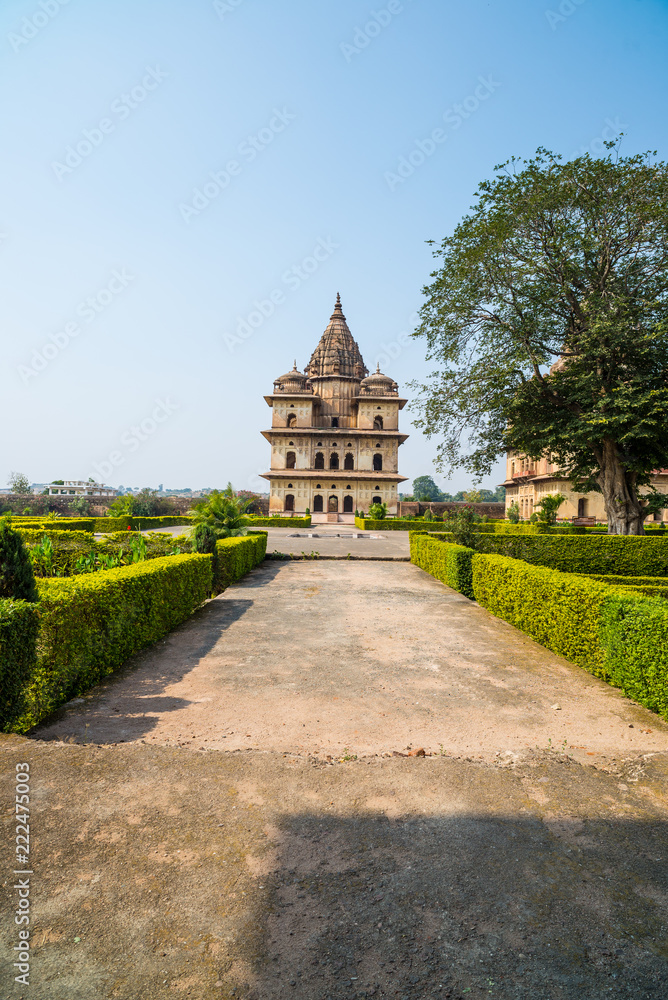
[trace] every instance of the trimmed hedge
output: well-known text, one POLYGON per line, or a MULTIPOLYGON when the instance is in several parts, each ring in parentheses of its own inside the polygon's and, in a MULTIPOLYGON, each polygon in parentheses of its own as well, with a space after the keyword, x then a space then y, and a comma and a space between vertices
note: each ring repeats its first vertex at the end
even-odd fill
POLYGON ((213 576, 213 595, 218 594, 245 575, 250 570, 263 561, 265 557, 268 536, 266 532, 254 532, 245 536, 233 537, 218 541, 215 546, 213 576))
POLYGON ((135 530, 148 530, 156 528, 186 525, 192 524, 192 518, 184 515, 167 515, 150 517, 122 515, 117 517, 102 517, 94 519, 94 526, 93 530, 97 533, 106 533, 130 529, 135 530))
POLYGON ((38 608, 37 604, 23 601, 0 600, 0 731, 7 731, 24 711, 26 687, 28 683, 36 661, 36 643, 39 625, 38 608))
POLYGON ((587 578, 608 584, 614 586, 620 586, 651 596, 659 596, 668 597, 668 578, 662 577, 638 577, 614 575, 588 575, 587 578))
POLYGON ((95 530, 94 526, 96 522, 96 518, 60 518, 51 520, 45 519, 34 519, 24 520, 16 517, 12 519, 12 527, 21 529, 26 528, 33 530, 45 530, 50 532, 51 530, 74 532, 92 532, 95 530))
POLYGON ((254 526, 263 527, 311 527, 311 516, 290 518, 280 517, 267 517, 247 515, 249 523, 254 526))
MULTIPOLYGON (((613 578, 615 585, 602 580, 534 565, 504 556, 472 553, 472 595, 485 608, 545 646, 620 689, 627 695, 668 719, 668 587, 663 588, 658 583, 625 585, 631 577, 613 578), (660 597, 645 591, 652 588, 660 597)), ((411 560, 462 593, 467 593, 468 582, 462 569, 471 551, 416 532, 411 538, 411 560), (447 559, 454 559, 457 550, 458 570, 449 572, 447 559)))
POLYGON ((599 631, 603 605, 611 592, 611 587, 582 577, 542 567, 531 566, 525 562, 503 556, 490 556, 477 553, 473 559, 473 591, 476 600, 493 614, 513 625, 543 645, 599 676, 603 676, 603 652, 599 642, 599 631))
MULTIPOLYGON (((536 565, 540 565, 566 572, 603 575, 643 576, 660 577, 668 576, 668 547, 664 539, 644 536, 594 535, 583 536, 480 534, 475 535, 476 552, 503 555, 536 565)), ((447 533, 438 537, 444 541, 454 541, 454 535, 447 533)))
POLYGON ((40 580, 38 586, 40 594, 39 612, 40 626, 37 644, 37 665, 27 689, 25 711, 12 727, 13 731, 24 732, 72 697, 83 692, 111 673, 130 656, 161 638, 186 619, 209 597, 212 587, 212 560, 210 556, 194 554, 160 558, 116 569, 62 579, 40 580))
POLYGON ((472 578, 472 558, 475 554, 473 549, 454 544, 443 544, 426 534, 411 533, 410 540, 411 561, 447 585, 468 597, 473 599, 472 578))
POLYGON ((401 519, 391 519, 375 520, 367 518, 355 517, 355 526, 363 530, 414 531, 417 526, 420 530, 431 531, 438 531, 442 532, 446 530, 442 522, 433 522, 415 519, 411 520, 401 519))

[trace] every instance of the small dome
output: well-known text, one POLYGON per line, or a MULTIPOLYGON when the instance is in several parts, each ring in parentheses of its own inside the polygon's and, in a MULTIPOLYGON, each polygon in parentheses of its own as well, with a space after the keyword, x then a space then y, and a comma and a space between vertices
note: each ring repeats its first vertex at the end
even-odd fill
POLYGON ((391 377, 387 376, 380 372, 379 364, 378 363, 376 372, 368 376, 361 381, 361 387, 368 391, 378 391, 384 393, 390 391, 397 391, 398 387, 396 382, 391 377))
POLYGON ((300 382, 305 383, 307 380, 307 376, 300 372, 297 368, 295 359, 294 363, 293 370, 288 373, 278 377, 275 381, 278 382, 300 382))

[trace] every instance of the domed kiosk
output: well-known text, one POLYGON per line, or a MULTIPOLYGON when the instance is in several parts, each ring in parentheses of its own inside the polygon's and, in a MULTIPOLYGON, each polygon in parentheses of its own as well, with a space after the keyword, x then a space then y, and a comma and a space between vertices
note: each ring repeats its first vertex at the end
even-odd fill
POLYGON ((367 512, 373 502, 384 502, 393 515, 397 509, 397 486, 407 478, 398 474, 398 448, 408 436, 399 432, 398 419, 406 400, 400 397, 397 383, 378 369, 369 375, 359 348, 350 331, 337 293, 334 311, 303 373, 294 365, 291 371, 275 380, 273 393, 264 398, 272 410, 272 426, 262 434, 271 444, 271 468, 263 477, 270 482, 270 513, 299 516, 310 510, 314 521, 353 521, 355 510, 367 512))

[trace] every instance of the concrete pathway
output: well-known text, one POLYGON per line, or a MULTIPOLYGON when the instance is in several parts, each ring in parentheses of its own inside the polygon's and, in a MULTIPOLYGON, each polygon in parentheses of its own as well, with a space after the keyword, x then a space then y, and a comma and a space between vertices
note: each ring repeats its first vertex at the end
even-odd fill
MULTIPOLYGON (((36 879, 34 976, 25 1000, 194 998, 319 1000, 367 997, 521 998, 525 1000, 641 1000, 668 995, 667 725, 611 688, 546 651, 408 563, 315 561, 266 563, 109 681, 28 738, 4 737, 2 773, 12 775, 17 761, 30 761, 33 778, 33 863, 36 879)), ((0 996, 20 997, 6 966, 0 972, 0 996)), ((13 924, 10 907, 0 957, 11 962, 13 924)), ((12 901, 11 856, 7 858, 6 898, 12 901)), ((4 844, 11 847, 12 825, 6 811, 4 844)))

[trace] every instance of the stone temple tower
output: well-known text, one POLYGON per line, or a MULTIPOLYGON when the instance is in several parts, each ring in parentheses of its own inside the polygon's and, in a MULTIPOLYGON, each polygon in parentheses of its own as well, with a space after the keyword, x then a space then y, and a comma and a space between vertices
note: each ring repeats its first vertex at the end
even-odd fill
POLYGON ((271 468, 264 476, 270 483, 270 513, 303 514, 308 507, 316 520, 350 520, 355 510, 367 512, 373 502, 385 502, 391 515, 397 512, 397 485, 406 479, 398 473, 398 448, 408 436, 399 432, 398 417, 407 400, 399 396, 397 382, 378 371, 369 375, 358 346, 349 330, 338 293, 334 311, 324 332, 303 373, 296 368, 275 380, 273 393, 264 398, 273 411, 271 429, 261 432, 271 445, 271 468))

